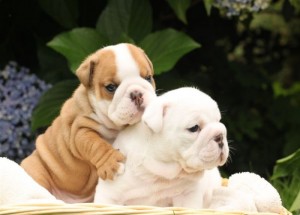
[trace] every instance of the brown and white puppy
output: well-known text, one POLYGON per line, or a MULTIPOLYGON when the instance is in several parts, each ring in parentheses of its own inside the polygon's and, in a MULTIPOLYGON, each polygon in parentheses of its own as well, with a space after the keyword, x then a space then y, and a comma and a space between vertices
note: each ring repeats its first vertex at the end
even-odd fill
POLYGON ((75 91, 72 97, 65 102, 59 115, 45 133, 38 136, 36 143, 36 150, 29 156, 22 161, 21 166, 41 185, 47 189, 57 198, 67 202, 92 202, 98 178, 107 179, 112 179, 124 157, 120 152, 112 147, 110 143, 115 139, 120 130, 129 125, 139 121, 145 107, 151 98, 155 96, 153 73, 153 66, 143 50, 133 45, 127 44, 119 44, 112 46, 108 46, 93 53, 80 65, 76 72, 81 84, 75 91))
POLYGON ((125 170, 123 174, 117 174, 113 181, 104 181, 100 178, 96 190, 94 202, 105 204, 135 205, 140 204, 166 207, 167 206, 201 208, 207 208, 211 202, 213 190, 221 186, 221 177, 217 167, 225 164, 229 152, 226 127, 220 122, 221 116, 217 103, 206 94, 194 88, 187 87, 173 90, 162 95, 150 102, 145 111, 141 122, 127 128, 120 132, 113 145, 126 155, 125 170))

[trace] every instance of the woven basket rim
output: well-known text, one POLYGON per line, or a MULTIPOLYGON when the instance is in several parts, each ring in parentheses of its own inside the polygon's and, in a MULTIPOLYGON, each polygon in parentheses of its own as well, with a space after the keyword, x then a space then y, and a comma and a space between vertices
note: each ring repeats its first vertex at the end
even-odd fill
MULTIPOLYGON (((24 203, 20 204, 16 204, 4 205, 0 206, 0 215, 20 215, 49 214, 53 215, 64 214, 97 215, 124 215, 128 214, 143 215, 185 215, 189 214, 198 215, 260 215, 280 215, 276 213, 254 212, 232 211, 222 211, 207 209, 196 209, 176 207, 158 207, 154 206, 134 205, 129 206, 113 205, 108 205, 92 203, 77 203, 73 204, 61 203, 24 203)), ((281 215, 293 215, 289 211, 283 208, 281 215)))

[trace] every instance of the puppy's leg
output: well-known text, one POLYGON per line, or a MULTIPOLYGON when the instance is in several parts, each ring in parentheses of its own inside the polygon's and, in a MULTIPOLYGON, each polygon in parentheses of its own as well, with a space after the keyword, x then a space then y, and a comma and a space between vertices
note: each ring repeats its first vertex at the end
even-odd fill
POLYGON ((70 148, 73 154, 80 159, 88 161, 94 165, 97 170, 98 176, 104 180, 107 179, 112 179, 119 167, 119 162, 123 161, 124 157, 119 151, 114 149, 111 144, 104 140, 96 130, 100 125, 93 120, 87 117, 80 117, 75 120, 71 130, 71 135, 74 139, 71 141, 75 144, 70 144, 70 148))
POLYGON ((39 155, 35 150, 31 155, 31 156, 26 157, 21 163, 21 167, 38 183, 45 188, 50 191, 51 191, 51 186, 49 181, 50 177, 49 173, 46 168, 42 165, 42 163, 41 159, 39 155))

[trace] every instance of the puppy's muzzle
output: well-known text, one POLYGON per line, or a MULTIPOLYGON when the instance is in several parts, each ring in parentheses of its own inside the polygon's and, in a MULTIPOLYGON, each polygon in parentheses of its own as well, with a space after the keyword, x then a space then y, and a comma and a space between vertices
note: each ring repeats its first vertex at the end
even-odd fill
POLYGON ((132 102, 134 102, 137 107, 140 108, 143 103, 144 99, 143 98, 143 94, 141 92, 137 91, 134 91, 130 93, 130 97, 132 102))
POLYGON ((223 134, 218 134, 218 135, 214 137, 214 141, 218 144, 219 148, 222 149, 224 145, 223 138, 223 134))

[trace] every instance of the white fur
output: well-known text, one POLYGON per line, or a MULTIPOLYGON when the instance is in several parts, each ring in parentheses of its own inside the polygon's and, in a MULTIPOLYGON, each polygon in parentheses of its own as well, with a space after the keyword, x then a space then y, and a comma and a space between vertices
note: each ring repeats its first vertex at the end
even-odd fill
POLYGON ((54 196, 49 193, 45 188, 41 186, 36 182, 25 172, 23 168, 13 161, 3 157, 0 157, 0 205, 8 204, 29 203, 62 203, 62 201, 57 200, 54 196))
POLYGON ((125 129, 118 136, 113 145, 126 155, 125 172, 115 177, 114 181, 103 181, 100 178, 96 189, 95 202, 99 203, 129 205, 130 204, 137 204, 161 206, 177 206, 197 208, 208 207, 211 199, 213 189, 220 186, 221 182, 221 178, 217 166, 225 164, 228 154, 228 145, 226 137, 226 127, 219 121, 221 117, 217 104, 209 96, 194 88, 181 88, 169 92, 155 99, 148 105, 142 118, 143 121, 125 129), (223 134, 223 141, 224 145, 221 149, 214 139, 215 135, 223 134), (201 131, 191 132, 187 129, 192 127, 197 124, 201 126, 201 131))
POLYGON ((110 49, 114 51, 116 57, 117 75, 120 80, 123 80, 129 77, 139 76, 139 68, 136 62, 130 52, 127 45, 125 44, 120 44, 118 45, 105 47, 108 49, 110 49))

